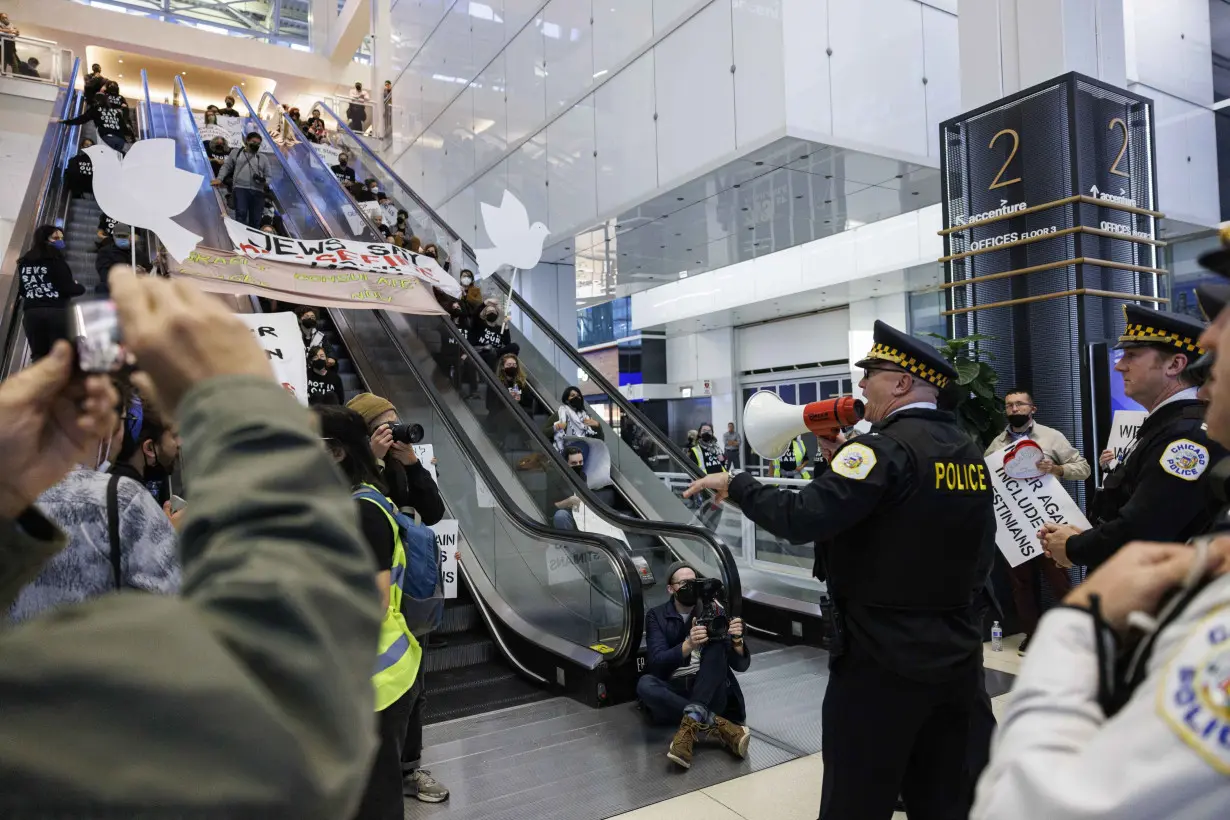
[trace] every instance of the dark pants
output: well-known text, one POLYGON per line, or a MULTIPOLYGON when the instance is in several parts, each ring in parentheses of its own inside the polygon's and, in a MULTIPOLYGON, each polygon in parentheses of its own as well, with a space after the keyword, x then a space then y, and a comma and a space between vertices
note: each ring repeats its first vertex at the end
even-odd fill
POLYGON ((655 723, 666 725, 679 725, 688 706, 694 704, 705 708, 713 715, 726 716, 728 701, 728 652, 732 651, 726 640, 702 646, 701 658, 697 674, 664 680, 648 674, 642 676, 637 683, 637 696, 655 723))
POLYGON ((66 307, 29 307, 24 310, 23 323, 25 333, 30 349, 32 361, 40 359, 48 354, 55 341, 68 338, 68 316, 66 307))
POLYGON ((1071 591, 1071 585, 1067 571, 1045 556, 1041 556, 1010 569, 1013 597, 1022 630, 1027 635, 1034 634, 1040 618, 1041 580, 1044 577, 1054 593, 1056 600, 1060 600, 1071 591))
POLYGON ((978 671, 978 690, 976 694, 971 715, 970 730, 966 758, 966 780, 968 805, 972 806, 977 782, 988 763, 992 738, 997 725, 990 697, 985 686, 985 669, 979 664, 978 671))
POLYGON ((259 228, 264 206, 265 195, 263 190, 235 187, 233 192, 236 220, 252 228, 259 228))
MULTIPOLYGON (((403 776, 411 773, 420 766, 422 754, 423 738, 423 714, 425 709, 426 695, 424 676, 424 664, 420 664, 419 672, 414 685, 405 697, 412 701, 400 757, 403 776)), ((422 643, 426 647, 426 637, 422 643)))
POLYGON ((739 460, 739 449, 728 449, 724 451, 728 464, 728 468, 737 469, 740 467, 739 460))
POLYGON ((939 683, 921 683, 896 675, 852 646, 848 653, 833 661, 823 707, 822 742, 824 765, 820 820, 890 820, 898 795, 903 796, 911 820, 965 820, 969 810, 966 771, 971 719, 977 698, 976 688, 982 676, 975 662, 957 678, 939 683))
POLYGON ((402 820, 404 816, 404 804, 401 759, 405 742, 408 722, 414 708, 415 692, 413 688, 379 714, 380 745, 373 761, 367 785, 360 805, 355 815, 355 820, 402 820))
POLYGON ((99 135, 102 142, 116 151, 123 154, 127 143, 122 135, 111 133, 99 135))

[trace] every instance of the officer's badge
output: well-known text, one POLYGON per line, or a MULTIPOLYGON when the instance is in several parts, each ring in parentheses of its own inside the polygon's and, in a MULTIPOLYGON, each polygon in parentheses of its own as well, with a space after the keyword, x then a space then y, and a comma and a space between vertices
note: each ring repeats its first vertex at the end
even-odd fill
POLYGON ((1165 721, 1180 738, 1218 771, 1230 775, 1230 608, 1223 608, 1201 623, 1168 666, 1158 693, 1158 710, 1165 721))
POLYGON ((852 443, 840 450, 835 456, 832 466, 832 470, 839 475, 854 480, 863 480, 876 465, 876 454, 870 447, 860 443, 852 443))
POLYGON ((1179 478, 1189 481, 1197 480, 1209 464, 1209 454, 1207 448, 1202 445, 1187 439, 1180 439, 1171 443, 1165 450, 1160 459, 1160 464, 1164 471, 1179 478))

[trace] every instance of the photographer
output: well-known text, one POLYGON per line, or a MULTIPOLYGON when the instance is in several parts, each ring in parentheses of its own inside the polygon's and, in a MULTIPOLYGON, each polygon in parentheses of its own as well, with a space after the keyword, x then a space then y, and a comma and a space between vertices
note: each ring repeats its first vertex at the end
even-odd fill
POLYGON ((744 698, 734 673, 749 669, 751 652, 743 641, 743 620, 735 618, 729 621, 729 637, 710 641, 707 626, 693 623, 696 600, 695 570, 685 562, 677 561, 669 567, 666 576, 671 600, 646 612, 647 662, 645 672, 636 685, 638 698, 656 723, 669 725, 679 722, 679 727, 666 756, 684 769, 690 768, 694 743, 701 733, 719 739, 736 757, 745 758, 752 731, 742 724, 746 713, 744 698))
POLYGON ((414 508, 425 525, 430 526, 439 522, 445 515, 444 505, 435 481, 416 455, 412 446, 400 433, 405 430, 393 405, 388 400, 370 393, 360 393, 345 405, 362 416, 371 437, 371 448, 381 467, 381 476, 389 491, 388 496, 400 508, 414 508))

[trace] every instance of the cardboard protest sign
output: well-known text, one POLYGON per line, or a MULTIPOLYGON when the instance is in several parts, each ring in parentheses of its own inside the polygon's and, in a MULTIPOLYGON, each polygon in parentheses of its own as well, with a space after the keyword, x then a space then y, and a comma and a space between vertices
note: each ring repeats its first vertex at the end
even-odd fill
MULTIPOLYGON (((217 117, 216 124, 205 124, 205 114, 194 113, 193 116, 197 124, 199 133, 203 142, 208 142, 215 138, 220 136, 226 139, 229 148, 233 150, 242 147, 245 135, 252 131, 261 131, 251 118, 243 117, 221 116, 217 117)), ((275 147, 263 138, 260 151, 265 152, 272 152, 275 147)))
POLYGON ((1140 428, 1148 414, 1143 410, 1117 410, 1113 413, 1111 431, 1106 448, 1113 451, 1116 459, 1110 463, 1112 467, 1123 462, 1136 438, 1140 428))
POLYGON ((1058 478, 1049 474, 1029 479, 1013 479, 1004 469, 1005 450, 986 457, 987 472, 994 492, 994 507, 997 523, 996 544, 1011 566, 1015 567, 1042 554, 1042 548, 1036 534, 1045 522, 1070 524, 1086 530, 1090 525, 1075 502, 1069 495, 1058 478))
POLYGON ((437 547, 439 551, 441 572, 443 582, 445 598, 455 598, 457 594, 457 586, 458 566, 457 555, 459 539, 458 532, 458 522, 454 520, 442 520, 431 526, 436 538, 437 547))
POLYGON ((236 314, 253 333, 257 341, 266 352, 274 371, 275 378, 304 405, 308 405, 306 357, 297 317, 290 312, 255 314, 236 314))
POLYGON ((334 238, 302 240, 262 232, 227 217, 225 225, 237 252, 254 259, 267 259, 288 264, 328 270, 353 271, 380 275, 387 280, 386 285, 397 286, 400 281, 410 288, 417 281, 433 286, 454 297, 461 297, 460 284, 441 268, 436 260, 389 243, 368 243, 334 238))
POLYGON ((201 288, 209 292, 243 295, 253 294, 277 300, 330 308, 357 309, 382 309, 415 314, 440 315, 445 313, 428 288, 420 280, 410 277, 390 277, 370 273, 339 271, 315 271, 299 266, 263 259, 253 259, 227 251, 217 251, 199 247, 180 262, 166 260, 167 272, 172 276, 192 279, 201 288))

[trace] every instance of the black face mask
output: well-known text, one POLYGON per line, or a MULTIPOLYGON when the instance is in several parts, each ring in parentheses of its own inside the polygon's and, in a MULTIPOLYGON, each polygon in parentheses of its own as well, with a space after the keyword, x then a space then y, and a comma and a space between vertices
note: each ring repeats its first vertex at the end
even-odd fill
POLYGON ((584 467, 583 465, 579 466, 571 466, 571 468, 575 474, 584 480, 586 477, 584 467))
POLYGON ((513 366, 513 367, 504 367, 504 373, 509 376, 512 377, 516 375, 518 371, 518 367, 513 366))
POLYGON ((162 482, 174 473, 174 464, 170 467, 164 467, 161 463, 157 445, 153 445, 155 456, 153 464, 146 464, 144 472, 144 481, 148 484, 162 482))
POLYGON ((1007 417, 1008 423, 1014 428, 1022 428, 1027 424, 1030 418, 1028 414, 1009 414, 1007 417))
POLYGON ((306 330, 312 331, 316 328, 318 323, 317 319, 309 317, 301 320, 301 326, 306 330))
POLYGON ((313 368, 319 372, 324 372, 328 369, 327 359, 317 359, 313 361, 313 368))
POLYGON ((568 405, 574 410, 579 412, 583 410, 584 406, 584 401, 582 397, 576 396, 568 400, 568 405))
POLYGON ((700 435, 700 440, 706 443, 710 443, 715 441, 715 437, 713 433, 709 432, 705 432, 700 435))
POLYGON ((249 142, 251 143, 247 143, 247 147, 248 151, 252 153, 256 153, 259 149, 260 143, 249 142))
POLYGON ((675 593, 675 599, 680 603, 686 606, 695 606, 698 597, 695 585, 685 582, 675 593))
POLYGON ((497 313, 493 312, 489 312, 482 315, 483 320, 490 326, 494 327, 498 323, 499 317, 497 313))
POLYGON ((339 158, 339 165, 343 168, 347 166, 348 162, 349 161, 344 158, 339 158))

